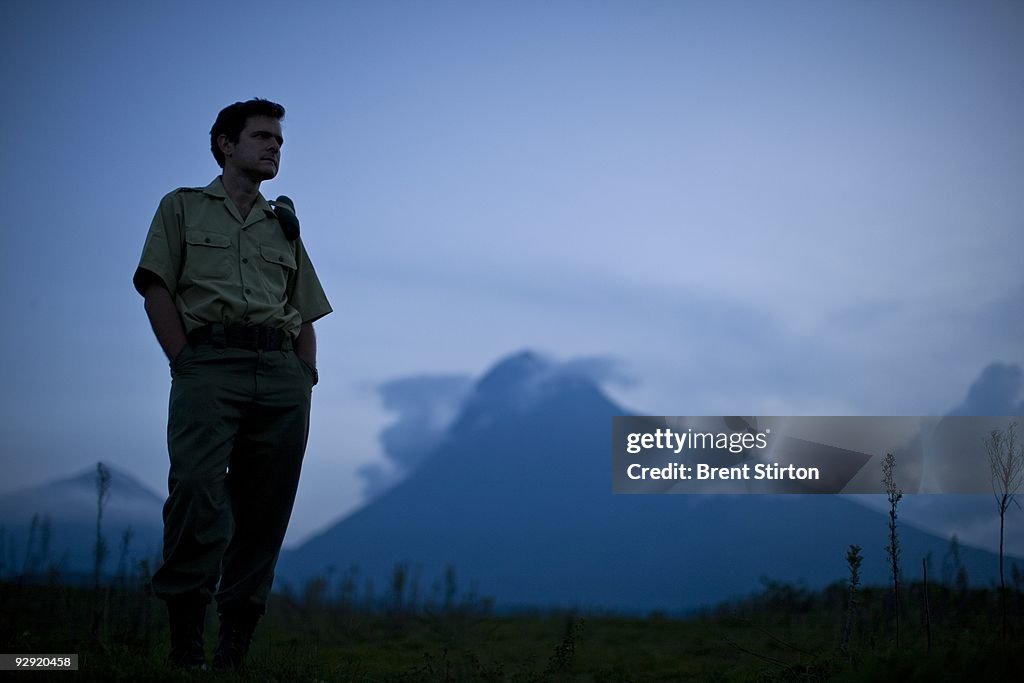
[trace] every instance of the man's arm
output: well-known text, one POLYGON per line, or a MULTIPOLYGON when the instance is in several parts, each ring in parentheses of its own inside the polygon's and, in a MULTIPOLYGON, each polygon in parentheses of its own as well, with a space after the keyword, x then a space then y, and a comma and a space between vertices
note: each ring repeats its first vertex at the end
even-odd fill
POLYGON ((153 330, 165 354, 172 363, 177 356, 187 344, 187 338, 177 309, 169 291, 161 282, 151 282, 144 291, 145 303, 145 308, 153 330))
POLYGON ((302 323, 299 334, 295 341, 295 352, 297 356, 311 367, 316 369, 316 355, 317 351, 315 334, 312 323, 302 323))

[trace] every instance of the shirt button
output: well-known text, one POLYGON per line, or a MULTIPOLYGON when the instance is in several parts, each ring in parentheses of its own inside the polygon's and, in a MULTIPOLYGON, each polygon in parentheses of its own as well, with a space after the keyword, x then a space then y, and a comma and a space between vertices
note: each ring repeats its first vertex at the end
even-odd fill
POLYGON ((251 289, 249 288, 245 288, 245 293, 247 294, 251 294, 251 289))
POLYGON ((209 238, 205 238, 205 243, 209 244, 212 241, 209 238))
POLYGON ((242 261, 243 264, 247 264, 248 263, 248 259, 247 258, 243 258, 242 261))

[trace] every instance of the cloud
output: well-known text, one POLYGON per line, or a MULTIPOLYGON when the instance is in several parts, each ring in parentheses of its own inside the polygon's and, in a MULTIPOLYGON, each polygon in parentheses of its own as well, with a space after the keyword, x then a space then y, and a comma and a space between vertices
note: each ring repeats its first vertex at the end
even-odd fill
POLYGON ((371 499, 400 481, 417 467, 431 451, 455 416, 472 384, 470 376, 453 375, 420 375, 389 380, 376 387, 384 408, 396 415, 395 420, 382 430, 379 438, 386 459, 386 463, 373 463, 359 467, 358 472, 365 480, 364 494, 371 499))
POLYGON ((637 378, 630 373, 625 363, 618 359, 606 356, 587 357, 565 361, 559 365, 560 372, 585 378, 600 386, 610 385, 625 387, 635 386, 638 382, 637 378))
MULTIPOLYGON (((364 494, 369 498, 374 497, 401 481, 416 469, 431 453, 470 397, 481 401, 480 391, 482 384, 503 384, 495 375, 510 372, 515 376, 508 379, 511 385, 497 387, 503 399, 534 400, 537 392, 550 382, 565 379, 581 380, 596 385, 632 386, 636 380, 629 374, 621 361, 607 356, 584 357, 560 361, 529 351, 523 351, 505 357, 489 370, 480 383, 465 375, 419 375, 393 379, 379 384, 376 389, 385 409, 395 414, 395 420, 382 430, 379 437, 386 461, 367 464, 358 469, 358 473, 364 480, 364 494)), ((493 387, 488 387, 485 393, 493 393, 493 387)))

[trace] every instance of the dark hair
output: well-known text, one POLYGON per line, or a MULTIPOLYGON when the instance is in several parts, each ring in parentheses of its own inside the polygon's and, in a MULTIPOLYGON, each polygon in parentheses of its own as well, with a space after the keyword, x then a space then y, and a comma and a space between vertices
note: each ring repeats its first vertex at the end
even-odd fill
POLYGON ((285 111, 284 106, 265 99, 255 98, 244 102, 236 102, 221 110, 210 132, 211 140, 211 150, 215 159, 220 167, 224 167, 225 159, 217 143, 219 135, 226 135, 229 141, 237 143, 241 133, 250 117, 257 116, 266 116, 280 120, 284 119, 285 111))

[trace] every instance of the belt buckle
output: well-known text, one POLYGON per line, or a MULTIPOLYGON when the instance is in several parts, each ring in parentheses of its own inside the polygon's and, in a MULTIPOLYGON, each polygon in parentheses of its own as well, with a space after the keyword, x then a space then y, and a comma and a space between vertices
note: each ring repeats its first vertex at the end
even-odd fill
POLYGON ((246 348, 251 348, 253 344, 252 339, 252 329, 246 326, 233 326, 225 326, 225 342, 227 347, 246 348))
POLYGON ((260 347, 260 327, 245 326, 243 327, 244 333, 244 343, 245 347, 251 350, 258 350, 260 347))
POLYGON ((279 350, 283 348, 285 336, 283 330, 276 328, 270 328, 270 340, 269 342, 273 350, 279 350))

